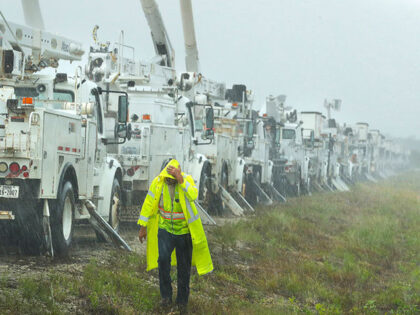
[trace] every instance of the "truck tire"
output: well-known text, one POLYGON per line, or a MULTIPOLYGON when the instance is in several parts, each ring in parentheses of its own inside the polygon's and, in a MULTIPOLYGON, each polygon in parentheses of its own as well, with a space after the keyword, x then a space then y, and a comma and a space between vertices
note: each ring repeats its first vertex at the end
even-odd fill
POLYGON ((297 172, 296 183, 296 197, 300 197, 302 193, 301 190, 301 175, 300 171, 297 172))
MULTIPOLYGON (((120 222, 119 216, 121 209, 121 190, 120 186, 119 181, 115 178, 113 182, 111 197, 110 203, 109 216, 108 222, 111 227, 116 231, 119 232, 120 222)), ((99 233, 95 231, 97 239, 100 242, 106 242, 105 238, 99 233)))
POLYGON ((209 161, 205 161, 201 171, 200 177, 199 194, 198 198, 200 202, 202 202, 206 205, 208 204, 209 200, 209 195, 211 191, 210 187, 208 187, 208 181, 211 176, 211 165, 207 162, 209 161))
MULTIPOLYGON (((228 168, 226 163, 223 163, 222 169, 221 180, 220 184, 227 192, 229 187, 228 178, 229 180, 228 173, 228 168)), ((227 212, 227 206, 223 200, 220 194, 222 193, 220 191, 218 197, 218 203, 217 201, 218 206, 215 210, 215 214, 220 215, 227 212)))
POLYGON ((65 182, 62 188, 56 201, 55 206, 51 214, 51 229, 53 244, 54 252, 60 256, 64 256, 68 254, 71 245, 73 234, 73 230, 75 207, 75 200, 73 187, 71 182, 65 182))
MULTIPOLYGON (((249 174, 243 173, 245 185, 243 192, 244 192, 244 196, 245 198, 251 206, 255 206, 257 204, 258 200, 257 194, 255 188, 254 189, 255 183, 254 185, 253 179, 254 174, 249 174)), ((259 182, 256 179, 257 183, 259 182)))
POLYGON ((119 218, 121 207, 121 190, 119 182, 115 177, 113 183, 110 206, 109 215, 109 222, 108 222, 114 230, 118 232, 119 231, 120 223, 120 218, 119 218))
POLYGON ((226 190, 228 190, 228 168, 226 163, 224 163, 222 168, 221 183, 222 187, 226 190))

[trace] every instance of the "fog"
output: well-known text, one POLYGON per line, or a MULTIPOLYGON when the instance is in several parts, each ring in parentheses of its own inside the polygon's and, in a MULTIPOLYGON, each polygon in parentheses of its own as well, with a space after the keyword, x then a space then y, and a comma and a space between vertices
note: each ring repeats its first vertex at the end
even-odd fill
MULTIPOLYGON (((420 97, 418 86, 420 79, 420 41, 416 38, 420 27, 420 2, 413 0, 304 0, 256 1, 244 0, 214 1, 195 0, 193 5, 202 72, 207 77, 228 83, 245 83, 256 95, 256 108, 263 106, 267 95, 287 94, 287 104, 301 110, 323 110, 323 98, 339 98, 343 100, 342 111, 333 115, 341 122, 353 123, 359 121, 369 122, 372 128, 378 128, 385 133, 400 137, 415 136, 419 138, 420 97)), ((46 29, 70 37, 83 43, 86 51, 92 43, 91 33, 95 23, 100 26, 98 36, 101 41, 116 41, 121 30, 125 30, 125 43, 136 47, 137 57, 146 60, 154 56, 149 30, 138 0, 88 0, 59 1, 49 0, 40 0, 46 29)), ((184 68, 184 51, 179 2, 175 0, 158 0, 159 6, 176 53, 177 70, 181 72, 184 68)), ((2 12, 9 21, 23 23, 23 14, 19 0, 0 0, 2 12)), ((70 66, 63 63, 62 69, 73 72, 74 64, 70 66)))

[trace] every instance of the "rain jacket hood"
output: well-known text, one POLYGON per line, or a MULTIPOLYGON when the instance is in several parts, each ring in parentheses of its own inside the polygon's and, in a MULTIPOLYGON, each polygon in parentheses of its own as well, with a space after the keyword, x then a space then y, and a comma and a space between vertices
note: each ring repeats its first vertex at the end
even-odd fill
POLYGON ((174 166, 172 167, 178 168, 180 165, 178 161, 174 159, 173 159, 169 161, 169 162, 164 168, 159 175, 159 177, 163 178, 168 178, 175 179, 175 177, 169 174, 167 170, 167 168, 170 166, 174 166))

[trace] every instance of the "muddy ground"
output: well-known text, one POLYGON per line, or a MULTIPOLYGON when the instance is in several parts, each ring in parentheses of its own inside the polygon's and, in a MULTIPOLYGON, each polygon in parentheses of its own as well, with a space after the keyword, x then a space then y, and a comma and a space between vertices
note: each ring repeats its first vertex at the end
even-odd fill
MULTIPOLYGON (((0 274, 6 277, 6 281, 11 285, 18 279, 30 274, 32 276, 41 273, 49 272, 54 272, 70 274, 81 274, 85 265, 92 259, 102 260, 106 260, 113 245, 97 241, 94 230, 87 224, 77 225, 73 238, 73 245, 68 257, 64 258, 52 258, 44 256, 29 256, 20 254, 19 248, 15 246, 3 247, 0 253, 0 274)), ((124 224, 121 228, 121 235, 135 252, 141 253, 146 251, 145 243, 141 245, 138 239, 138 227, 134 224, 124 224)))
MULTIPOLYGON (((43 273, 54 273, 54 272, 78 275, 82 273, 84 267, 91 259, 95 259, 99 261, 108 259, 110 251, 114 246, 107 243, 97 241, 95 233, 92 227, 88 224, 80 224, 76 226, 73 238, 73 245, 68 257, 64 258, 52 258, 44 256, 30 256, 21 254, 17 246, 1 247, 0 254, 0 273, 12 288, 14 283, 16 283, 17 279, 30 275, 32 276, 43 273)), ((120 229, 120 234, 134 252, 146 255, 146 243, 141 244, 138 239, 138 233, 139 227, 134 223, 123 223, 120 229)), ((238 218, 216 218, 217 225, 221 225, 238 220, 238 218)))

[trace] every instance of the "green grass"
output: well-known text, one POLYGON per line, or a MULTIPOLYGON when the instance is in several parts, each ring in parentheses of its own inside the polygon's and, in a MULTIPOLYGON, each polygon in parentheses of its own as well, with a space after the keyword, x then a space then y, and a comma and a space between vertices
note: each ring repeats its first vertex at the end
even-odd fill
MULTIPOLYGON (((414 173, 388 180, 378 184, 365 183, 356 185, 351 192, 318 194, 313 196, 290 200, 287 204, 269 208, 258 208, 255 216, 207 230, 215 268, 213 273, 199 278, 195 273, 191 281, 190 312, 197 314, 415 314, 420 314, 420 173, 414 173)), ((29 278, 21 279, 15 288, 6 289, 0 296, 0 314, 4 303, 11 314, 60 313, 72 313, 68 308, 69 300, 79 301, 78 308, 85 312, 96 314, 153 314, 161 312, 158 305, 160 299, 157 272, 145 273, 145 257, 134 254, 126 254, 115 251, 106 262, 91 261, 79 277, 48 274, 36 279, 29 278)), ((0 290, 7 286, 6 275, 0 281, 0 290)))

